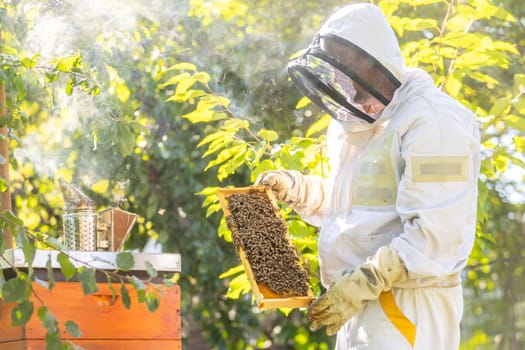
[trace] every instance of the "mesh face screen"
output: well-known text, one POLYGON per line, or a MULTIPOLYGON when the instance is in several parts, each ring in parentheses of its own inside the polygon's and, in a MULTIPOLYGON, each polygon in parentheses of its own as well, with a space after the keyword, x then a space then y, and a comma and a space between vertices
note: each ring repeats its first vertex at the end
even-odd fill
POLYGON ((318 36, 306 52, 288 65, 288 71, 291 78, 298 89, 332 117, 342 121, 351 122, 373 123, 391 99, 395 90, 400 84, 379 62, 358 47, 336 36, 318 36))

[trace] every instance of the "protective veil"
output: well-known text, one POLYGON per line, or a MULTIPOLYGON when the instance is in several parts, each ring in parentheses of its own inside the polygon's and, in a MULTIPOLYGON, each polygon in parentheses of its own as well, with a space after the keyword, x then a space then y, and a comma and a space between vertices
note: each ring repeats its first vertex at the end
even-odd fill
POLYGON ((366 124, 371 124, 379 117, 380 113, 391 100, 396 89, 400 86, 403 79, 403 60, 399 59, 395 62, 394 57, 401 58, 399 47, 391 44, 387 47, 372 47, 368 44, 369 51, 363 50, 359 45, 362 41, 375 40, 374 36, 380 37, 382 42, 386 39, 395 39, 394 33, 386 22, 376 22, 381 26, 375 27, 369 26, 362 18, 360 22, 352 22, 346 21, 346 12, 342 10, 334 15, 321 29, 307 50, 299 57, 288 64, 288 72, 295 85, 316 104, 335 119, 356 125, 363 124, 361 128, 366 128, 366 124), (389 68, 376 58, 375 53, 380 58, 384 55, 391 60, 389 68), (352 33, 361 31, 360 41, 352 33))
POLYGON ((319 241, 319 254, 322 282, 328 288, 342 272, 358 270, 384 247, 400 259, 407 273, 402 279, 396 278, 391 285, 371 294, 356 308, 357 312, 338 332, 337 349, 420 349, 447 350, 457 348, 459 343, 459 324, 462 314, 462 296, 459 274, 466 264, 474 241, 476 220, 477 180, 479 173, 479 133, 475 115, 459 103, 435 87, 431 78, 423 70, 406 70, 395 35, 380 10, 371 4, 358 4, 342 8, 325 23, 308 52, 290 65, 290 74, 300 89, 333 117, 327 136, 331 170, 328 180, 290 172, 288 203, 308 222, 321 227, 319 241), (374 72, 382 72, 380 78, 370 80, 367 71, 353 66, 336 54, 341 48, 331 51, 337 45, 348 47, 362 56, 368 55, 374 59, 366 59, 374 72), (383 105, 382 112, 372 115, 349 85, 353 83, 355 91, 362 88, 370 100, 383 105), (366 125, 358 129, 354 125, 366 125))

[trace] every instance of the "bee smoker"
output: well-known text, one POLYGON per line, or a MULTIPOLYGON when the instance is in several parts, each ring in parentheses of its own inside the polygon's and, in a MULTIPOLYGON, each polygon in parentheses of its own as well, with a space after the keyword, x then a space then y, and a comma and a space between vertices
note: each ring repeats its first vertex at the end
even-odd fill
POLYGON ((64 244, 67 250, 95 251, 97 248, 97 216, 96 207, 94 201, 92 200, 79 190, 62 179, 58 179, 60 184, 65 203, 63 218, 64 244))
POLYGON ((95 202, 88 197, 78 189, 60 178, 59 182, 65 202, 63 217, 64 246, 69 250, 92 251, 118 251, 122 250, 125 242, 136 220, 137 215, 118 208, 110 208, 97 212, 95 202))

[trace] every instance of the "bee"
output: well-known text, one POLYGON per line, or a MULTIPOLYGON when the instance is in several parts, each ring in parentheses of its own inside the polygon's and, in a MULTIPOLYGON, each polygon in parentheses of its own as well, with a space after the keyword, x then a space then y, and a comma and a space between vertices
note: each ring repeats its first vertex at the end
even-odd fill
POLYGON ((255 280, 259 284, 265 284, 271 291, 285 297, 306 295, 309 289, 309 280, 308 275, 300 261, 296 247, 289 241, 287 225, 283 219, 276 213, 272 204, 268 198, 256 193, 234 193, 227 198, 230 217, 226 218, 228 227, 232 233, 233 244, 237 249, 242 248, 253 271, 255 280))

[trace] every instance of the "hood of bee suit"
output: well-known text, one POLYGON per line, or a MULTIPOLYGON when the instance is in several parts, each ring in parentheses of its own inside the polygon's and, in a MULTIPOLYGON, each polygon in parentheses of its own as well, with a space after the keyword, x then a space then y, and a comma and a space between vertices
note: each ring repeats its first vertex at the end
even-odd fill
POLYGON ((398 41, 392 28, 386 19, 380 8, 374 5, 366 3, 349 5, 340 9, 329 18, 321 28, 319 32, 320 35, 331 34, 342 38, 358 46, 373 57, 388 69, 397 80, 402 83, 405 78, 405 61, 401 53, 398 41))
POLYGON ((301 55, 289 62, 288 72, 295 86, 315 104, 335 119, 346 124, 354 130, 373 127, 374 123, 380 118, 384 109, 391 101, 395 92, 402 84, 405 79, 405 63, 395 33, 379 8, 371 4, 353 4, 340 9, 328 19, 318 32, 309 46, 301 55))

